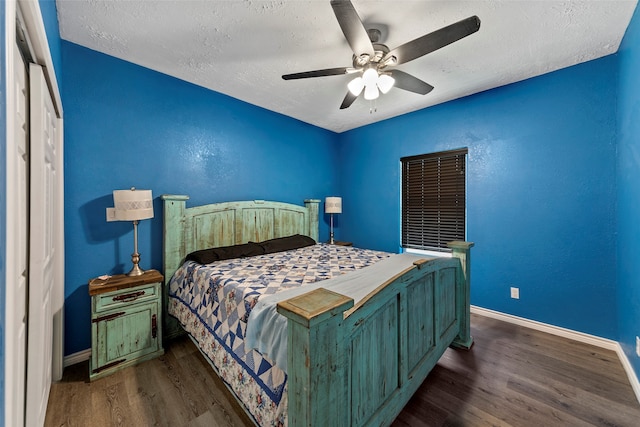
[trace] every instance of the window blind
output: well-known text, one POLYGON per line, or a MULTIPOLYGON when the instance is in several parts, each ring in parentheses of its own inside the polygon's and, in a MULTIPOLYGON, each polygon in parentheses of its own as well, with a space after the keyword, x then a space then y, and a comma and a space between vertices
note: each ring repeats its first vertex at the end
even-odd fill
POLYGON ((466 219, 466 156, 468 148, 401 158, 402 172, 402 247, 406 248, 448 251, 446 243, 456 240, 465 241, 466 219))

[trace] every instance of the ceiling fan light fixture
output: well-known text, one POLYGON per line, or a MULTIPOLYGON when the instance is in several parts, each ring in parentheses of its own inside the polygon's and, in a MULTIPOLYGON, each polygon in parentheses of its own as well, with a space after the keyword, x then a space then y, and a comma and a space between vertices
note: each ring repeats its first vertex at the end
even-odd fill
POLYGON ((364 96, 365 100, 374 100, 378 98, 379 96, 379 92, 378 88, 376 84, 369 84, 365 86, 364 92, 364 96))
POLYGON ((382 74, 378 77, 377 84, 377 85, 380 91, 384 94, 388 93, 389 91, 393 86, 395 82, 394 78, 387 74, 382 74))
POLYGON ((378 71, 373 68, 368 68, 363 74, 362 78, 365 86, 367 87, 376 85, 378 78, 378 71))
POLYGON ((349 81, 348 87, 349 91, 355 96, 359 96, 363 89, 365 85, 362 77, 358 76, 350 82, 349 81))

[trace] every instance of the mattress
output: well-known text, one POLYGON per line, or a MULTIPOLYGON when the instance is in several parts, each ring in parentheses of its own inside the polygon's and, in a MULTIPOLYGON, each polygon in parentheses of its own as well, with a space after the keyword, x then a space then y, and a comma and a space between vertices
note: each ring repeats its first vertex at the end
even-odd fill
POLYGON ((286 372, 269 357, 245 345, 247 325, 251 312, 261 297, 329 279, 370 266, 393 255, 385 252, 319 243, 315 245, 293 250, 252 257, 226 260, 203 265, 192 261, 185 262, 176 272, 170 281, 168 313, 179 320, 186 332, 190 334, 210 360, 215 369, 258 424, 272 426, 287 425, 286 372))

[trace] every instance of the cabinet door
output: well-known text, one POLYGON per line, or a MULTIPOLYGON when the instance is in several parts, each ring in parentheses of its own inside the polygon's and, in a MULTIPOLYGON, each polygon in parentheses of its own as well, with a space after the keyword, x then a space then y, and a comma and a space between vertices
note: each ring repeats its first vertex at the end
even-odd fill
POLYGON ((114 367, 126 361, 142 357, 159 349, 158 330, 158 303, 155 301, 151 303, 131 305, 122 310, 115 310, 111 312, 106 312, 93 319, 92 323, 94 344, 92 343, 95 349, 92 353, 92 359, 93 373, 97 373, 105 369, 114 367))

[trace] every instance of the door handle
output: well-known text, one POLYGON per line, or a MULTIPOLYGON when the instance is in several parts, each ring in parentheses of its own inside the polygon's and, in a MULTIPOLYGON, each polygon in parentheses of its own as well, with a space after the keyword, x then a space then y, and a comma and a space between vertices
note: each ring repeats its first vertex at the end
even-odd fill
POLYGON ((151 326, 152 334, 152 338, 156 338, 157 336, 157 318, 156 314, 153 314, 151 320, 151 326))

